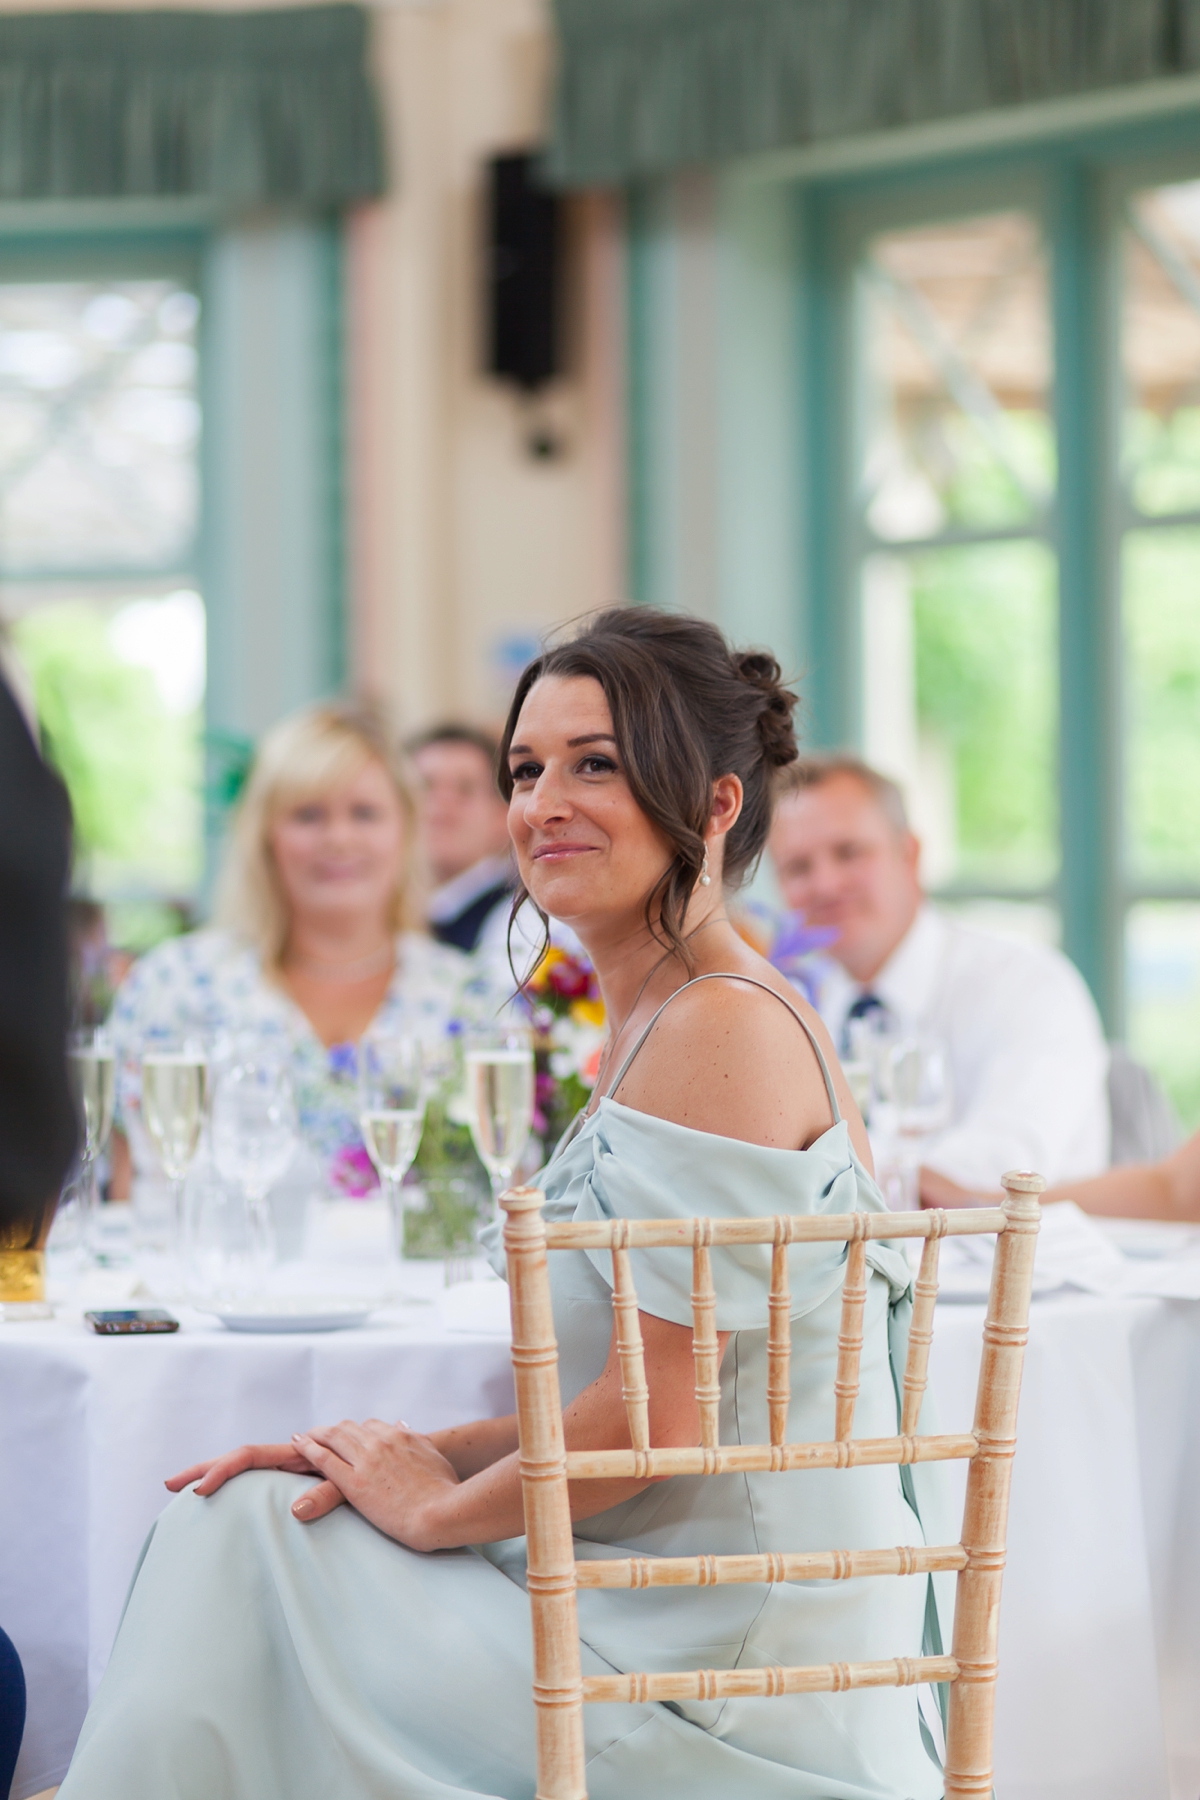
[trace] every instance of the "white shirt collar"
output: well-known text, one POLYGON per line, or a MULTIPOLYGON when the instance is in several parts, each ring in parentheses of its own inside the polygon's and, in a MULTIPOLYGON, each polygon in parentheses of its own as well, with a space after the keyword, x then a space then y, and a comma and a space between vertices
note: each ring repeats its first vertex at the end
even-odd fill
POLYGON ((444 923, 456 918, 481 895, 502 884, 510 884, 513 876, 512 860, 506 852, 482 859, 433 891, 427 904, 427 915, 432 923, 444 923))
POLYGON ((950 926, 947 920, 927 901, 923 901, 909 930, 873 980, 862 989, 877 994, 896 1018, 911 1028, 925 1018, 937 995, 939 975, 950 926))
POLYGON ((818 1006, 836 1041, 849 1010, 861 993, 876 994, 903 1027, 911 1030, 919 1026, 936 998, 938 977, 950 924, 929 901, 923 901, 909 930, 875 977, 869 982, 859 983, 828 953, 823 957, 818 980, 818 1006))

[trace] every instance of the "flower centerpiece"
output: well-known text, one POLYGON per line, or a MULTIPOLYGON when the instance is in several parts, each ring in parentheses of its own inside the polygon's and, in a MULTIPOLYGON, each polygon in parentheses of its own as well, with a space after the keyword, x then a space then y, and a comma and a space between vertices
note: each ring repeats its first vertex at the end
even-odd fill
MULTIPOLYGON (((404 1255, 411 1258, 443 1258, 474 1254, 476 1228, 489 1215, 491 1192, 489 1180, 475 1150, 467 1121, 463 1065, 463 1024, 455 1019, 448 1028, 442 1045, 426 1044, 429 1085, 420 1147, 402 1184, 405 1199, 404 1255)), ((326 1077, 341 1103, 344 1138, 329 1161, 329 1184, 334 1194, 349 1198, 368 1198, 378 1193, 379 1178, 358 1132, 357 1049, 352 1043, 335 1046, 328 1053, 326 1077)))
POLYGON ((547 1157, 580 1109, 586 1105, 596 1080, 606 1033, 606 1015, 594 969, 585 957, 551 944, 521 990, 533 1030, 536 1078, 534 1128, 547 1157))

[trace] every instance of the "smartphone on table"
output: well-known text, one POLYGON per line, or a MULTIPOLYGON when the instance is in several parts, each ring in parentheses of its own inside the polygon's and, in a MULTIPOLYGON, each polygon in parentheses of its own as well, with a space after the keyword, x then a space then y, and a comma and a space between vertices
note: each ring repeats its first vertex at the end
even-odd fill
POLYGON ((101 1335, 136 1335, 174 1332, 178 1330, 178 1320, 163 1308, 139 1309, 85 1312, 84 1319, 93 1331, 101 1335))

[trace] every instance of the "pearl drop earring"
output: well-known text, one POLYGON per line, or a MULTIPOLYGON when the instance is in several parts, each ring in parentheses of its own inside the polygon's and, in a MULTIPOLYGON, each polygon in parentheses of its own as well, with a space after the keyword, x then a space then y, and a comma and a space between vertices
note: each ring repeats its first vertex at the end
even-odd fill
POLYGON ((707 844, 705 844, 703 859, 701 870, 699 877, 699 884, 705 887, 711 886, 711 876, 709 870, 709 854, 707 844))

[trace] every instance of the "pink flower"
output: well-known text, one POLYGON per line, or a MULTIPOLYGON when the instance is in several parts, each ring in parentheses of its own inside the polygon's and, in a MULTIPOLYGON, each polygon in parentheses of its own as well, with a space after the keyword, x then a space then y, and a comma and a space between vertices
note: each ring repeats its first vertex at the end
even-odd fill
POLYGON ((330 1183, 335 1192, 352 1198, 363 1198, 378 1188, 380 1180, 364 1146, 360 1145, 343 1146, 333 1160, 329 1172, 330 1183))

